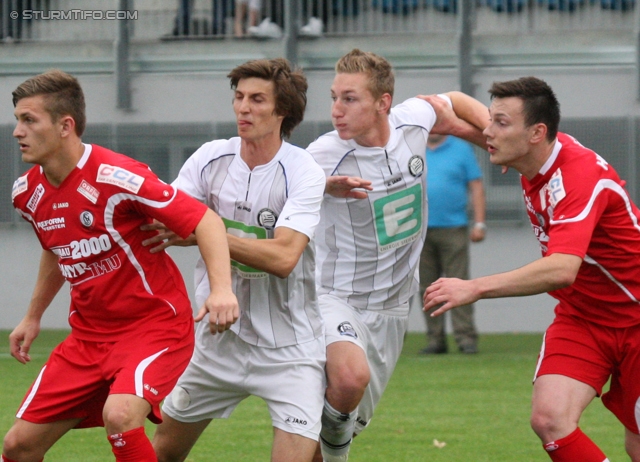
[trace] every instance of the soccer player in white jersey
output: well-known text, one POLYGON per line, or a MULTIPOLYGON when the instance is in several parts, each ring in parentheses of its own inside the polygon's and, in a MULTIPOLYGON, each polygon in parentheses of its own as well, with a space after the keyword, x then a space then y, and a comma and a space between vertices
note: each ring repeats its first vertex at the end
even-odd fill
POLYGON ((486 106, 456 91, 442 97, 452 102, 456 117, 438 119, 438 115, 447 103, 441 98, 410 99, 392 108, 394 78, 391 64, 381 56, 355 49, 339 60, 331 90, 333 131, 318 138, 308 148, 327 176, 327 194, 323 203, 317 240, 318 258, 317 277, 319 302, 326 327, 327 353, 327 387, 322 422, 321 443, 314 460, 336 461, 347 460, 351 438, 367 426, 398 359, 407 327, 409 300, 418 290, 417 267, 426 231, 427 218, 425 156, 429 131, 437 130, 481 143, 481 131, 478 127, 486 118, 486 106), (456 100, 469 100, 470 110, 458 113, 456 100))
POLYGON ((210 292, 203 296, 199 320, 209 311, 222 331, 238 318, 238 305, 231 287, 230 260, 224 225, 219 216, 194 199, 158 179, 144 164, 96 145, 83 144, 81 138, 86 124, 84 95, 78 80, 56 69, 26 80, 12 93, 17 123, 13 134, 18 140, 23 161, 36 165, 15 181, 11 197, 17 211, 32 225, 43 249, 35 288, 25 317, 9 336, 11 353, 21 364, 30 361, 29 350, 39 331, 43 314, 66 280, 70 284, 71 296, 69 319, 71 333, 51 354, 25 398, 3 443, 2 462, 41 461, 50 447, 70 429, 104 426, 117 462, 152 462, 158 460, 144 430, 145 418, 160 423, 160 403, 173 388, 193 353, 193 313, 184 282, 178 269, 166 252, 151 255, 141 242, 147 235, 139 227, 157 218, 184 237, 195 231, 201 252, 209 272, 210 292))
MULTIPOLYGON (((302 462, 311 460, 318 443, 325 385, 324 369, 326 354, 322 320, 316 298, 314 233, 320 218, 320 208, 325 187, 324 172, 306 151, 282 140, 302 121, 306 105, 307 80, 300 70, 293 70, 285 59, 247 61, 229 73, 234 94, 233 102, 239 137, 206 143, 187 160, 174 184, 216 211, 226 223, 231 254, 233 286, 239 301, 241 314, 238 322, 227 332, 215 336, 200 325, 197 330, 196 350, 190 365, 163 406, 164 422, 158 429, 153 441, 160 461, 183 461, 211 419, 228 417, 240 401, 251 395, 264 399, 271 414, 274 436, 271 460, 277 462, 302 462)), ((208 291, 204 268, 199 263, 196 269, 197 300, 208 291)), ((169 237, 165 245, 178 242, 161 232, 150 244, 169 237)))
POLYGON ((522 296, 546 292, 558 300, 554 319, 545 334, 534 377, 531 424, 551 459, 556 462, 608 462, 604 453, 580 430, 579 421, 583 411, 596 396, 602 396, 602 402, 625 426, 625 448, 633 462, 640 462, 639 412, 640 386, 640 211, 632 201, 614 168, 595 152, 583 146, 571 136, 558 131, 560 108, 553 90, 543 81, 534 77, 494 83, 489 91, 492 98, 485 134, 492 163, 517 170, 520 174, 527 213, 541 248, 542 258, 515 270, 466 281, 441 277, 425 292, 425 310, 441 305, 432 315, 485 298, 522 296), (603 388, 610 379, 609 390, 603 394, 603 388))

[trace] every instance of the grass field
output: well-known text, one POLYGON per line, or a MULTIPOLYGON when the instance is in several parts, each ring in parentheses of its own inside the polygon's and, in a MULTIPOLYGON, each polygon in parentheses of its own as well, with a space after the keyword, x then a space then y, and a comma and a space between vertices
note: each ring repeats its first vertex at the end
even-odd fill
MULTIPOLYGON (((530 405, 531 380, 541 339, 539 334, 506 334, 481 336, 479 354, 470 356, 456 353, 432 357, 421 356, 416 353, 423 345, 423 335, 408 334, 402 356, 390 384, 368 429, 352 445, 350 462, 402 462, 406 461, 431 462, 506 462, 549 461, 528 422, 530 405), (434 439, 447 444, 441 448, 434 446, 434 439)), ((269 461, 272 434, 266 406, 259 399, 248 399, 239 406, 229 420, 213 422, 202 436, 187 460, 191 462, 226 461, 242 462, 269 461)), ((52 348, 67 333, 59 331, 44 331, 31 349, 32 363, 23 367, 8 354, 8 332, 0 330, 0 433, 4 435, 12 423, 14 414, 25 392, 52 348)), ((87 429, 69 432, 47 455, 46 462, 100 462, 113 460, 103 429, 87 429)), ((628 460, 623 447, 623 428, 597 399, 585 412, 580 426, 604 451, 612 462, 628 460)), ((153 435, 153 424, 147 426, 149 435, 153 435)))

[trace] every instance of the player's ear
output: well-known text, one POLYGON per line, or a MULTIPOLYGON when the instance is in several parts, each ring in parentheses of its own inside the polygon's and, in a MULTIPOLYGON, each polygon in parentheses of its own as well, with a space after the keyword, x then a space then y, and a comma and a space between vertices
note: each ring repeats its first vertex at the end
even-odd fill
POLYGON ((75 132, 75 120, 69 115, 61 116, 58 122, 61 130, 61 137, 66 137, 75 132))
POLYGON ((378 103, 378 111, 381 113, 389 113, 391 107, 392 99, 391 95, 389 93, 385 93, 379 98, 378 103))
POLYGON ((536 123, 531 128, 531 137, 530 139, 531 143, 539 143, 546 139, 548 129, 545 123, 536 123))

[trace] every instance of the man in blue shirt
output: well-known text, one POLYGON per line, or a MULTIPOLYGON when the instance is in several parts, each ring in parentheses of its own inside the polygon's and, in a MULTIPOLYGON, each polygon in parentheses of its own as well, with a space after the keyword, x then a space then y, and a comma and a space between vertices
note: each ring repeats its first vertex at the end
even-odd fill
MULTIPOLYGON (((427 162, 428 229, 420 263, 420 282, 422 295, 430 284, 443 275, 464 279, 469 279, 469 241, 478 242, 483 240, 486 232, 485 217, 485 198, 481 171, 471 146, 465 142, 452 136, 430 134, 428 139, 427 162), (469 194, 473 211, 474 222, 469 230, 467 207, 469 194)), ((477 336, 473 316, 473 305, 467 305, 451 311, 452 325, 456 342, 461 352, 470 354, 477 353, 477 336)), ((428 342, 421 354, 438 354, 447 353, 447 347, 444 316, 430 317, 431 311, 425 313, 428 342)))

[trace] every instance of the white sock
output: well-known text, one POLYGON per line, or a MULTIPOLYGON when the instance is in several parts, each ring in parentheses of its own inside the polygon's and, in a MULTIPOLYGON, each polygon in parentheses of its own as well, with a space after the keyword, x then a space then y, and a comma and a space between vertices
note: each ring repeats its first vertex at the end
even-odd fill
POLYGON ((322 417, 322 428, 320 433, 321 449, 324 460, 331 460, 338 456, 345 456, 342 460, 347 460, 349 450, 354 430, 357 413, 357 409, 348 414, 342 413, 333 408, 325 398, 325 401, 322 417))

